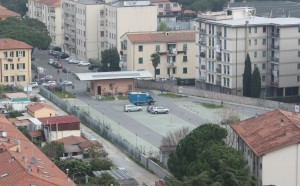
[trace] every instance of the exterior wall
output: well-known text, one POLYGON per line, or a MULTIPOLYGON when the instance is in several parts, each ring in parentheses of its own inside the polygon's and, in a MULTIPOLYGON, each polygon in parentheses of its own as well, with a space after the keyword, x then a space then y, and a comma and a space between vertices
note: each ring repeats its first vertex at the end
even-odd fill
POLYGON ((42 3, 36 0, 28 0, 27 4, 28 8, 27 16, 34 19, 37 19, 45 24, 52 40, 51 45, 52 46, 57 46, 61 47, 62 45, 62 38, 63 40, 62 33, 62 16, 61 6, 53 6, 45 4, 42 3))
POLYGON ((98 95, 98 86, 101 86, 101 95, 109 94, 114 95, 117 93, 127 93, 128 91, 134 91, 134 80, 132 79, 120 79, 116 80, 109 80, 95 81, 91 81, 91 87, 90 91, 91 95, 95 96, 98 95), (130 89, 131 87, 131 90, 130 89))
POLYGON ((49 117, 51 114, 51 116, 55 116, 55 112, 56 114, 55 110, 44 108, 42 109, 40 109, 34 112, 32 112, 28 111, 29 114, 36 118, 49 117))
POLYGON ((179 3, 167 2, 158 2, 154 3, 151 3, 157 6, 158 16, 162 16, 165 15, 163 16, 173 15, 171 16, 177 15, 181 13, 181 7, 177 4, 179 3))
POLYGON ((299 158, 300 150, 300 144, 296 144, 268 153, 263 156, 262 173, 262 185, 269 185, 284 186, 288 185, 293 186, 300 186, 300 176, 299 172, 300 168, 300 156, 299 158))
POLYGON ((20 49, 16 50, 13 49, 9 50, 0 50, 0 67, 1 65, 0 72, 1 76, 0 77, 0 84, 3 85, 23 85, 27 84, 32 81, 30 80, 32 79, 31 74, 31 49, 20 49), (22 55, 17 57, 17 51, 21 51, 22 55))

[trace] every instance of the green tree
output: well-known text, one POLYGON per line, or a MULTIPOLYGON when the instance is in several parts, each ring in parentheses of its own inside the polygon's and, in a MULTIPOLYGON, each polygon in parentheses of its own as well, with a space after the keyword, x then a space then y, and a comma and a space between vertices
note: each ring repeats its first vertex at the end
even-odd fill
POLYGON ((106 186, 114 185, 115 186, 120 186, 120 183, 114 178, 109 174, 107 173, 102 173, 100 177, 92 177, 90 180, 89 184, 95 185, 106 186))
POLYGON ((46 26, 42 23, 38 24, 36 26, 32 26, 39 21, 28 21, 29 26, 28 24, 27 26, 27 20, 25 19, 21 20, 14 18, 8 18, 0 22, 0 38, 10 38, 24 42, 30 45, 35 48, 44 49, 48 48, 51 42, 51 37, 45 32, 45 28, 36 28, 42 25, 46 26))
POLYGON ((31 138, 28 131, 25 127, 17 127, 19 131, 21 131, 28 139, 32 139, 31 138))
POLYGON ((158 32, 159 31, 169 31, 170 30, 167 25, 166 23, 162 22, 161 22, 159 26, 158 32))
POLYGON ((68 169, 68 173, 69 177, 74 178, 72 177, 78 176, 82 176, 88 174, 86 175, 91 175, 91 173, 90 164, 86 162, 81 159, 77 159, 73 158, 75 159, 69 159, 62 161, 61 161, 57 159, 53 161, 62 171, 67 172, 66 170, 68 169))
POLYGON ((250 97, 251 97, 251 82, 252 72, 251 63, 250 59, 249 54, 247 54, 245 62, 243 78, 243 96, 250 97))
POLYGON ((120 56, 116 48, 110 48, 112 49, 108 49, 101 52, 102 60, 101 59, 102 67, 101 71, 120 71, 119 63, 120 61, 120 56))
POLYGON ((152 64, 154 68, 154 79, 156 79, 156 71, 157 67, 160 62, 160 57, 159 53, 153 53, 152 55, 151 53, 151 58, 152 64))
POLYGON ((95 158, 97 159, 92 159, 90 162, 91 170, 93 171, 108 170, 114 165, 109 161, 104 159, 95 158))
POLYGON ((10 10, 20 14, 23 16, 26 15, 27 10, 26 3, 28 3, 28 0, 0 0, 0 5, 4 6, 5 7, 10 10))
POLYGON ((256 98, 260 98, 261 88, 261 77, 260 72, 258 68, 259 67, 255 67, 252 75, 251 82, 251 97, 256 98))
POLYGON ((50 159, 57 159, 58 161, 59 157, 62 157, 64 152, 64 144, 61 142, 54 142, 56 141, 48 143, 43 147, 41 148, 43 149, 41 149, 44 154, 50 159))
POLYGON ((250 185, 256 185, 256 179, 248 170, 247 163, 243 157, 242 153, 225 144, 224 140, 227 135, 226 129, 222 128, 218 125, 208 124, 200 126, 193 131, 180 141, 176 148, 176 151, 170 155, 168 163, 169 170, 178 180, 183 182, 183 185, 220 185, 227 186, 250 185))
POLYGON ((100 158, 101 155, 105 155, 106 154, 105 152, 102 144, 98 142, 95 142, 97 143, 93 145, 89 147, 88 146, 87 152, 89 156, 90 157, 94 159, 99 158, 100 158))

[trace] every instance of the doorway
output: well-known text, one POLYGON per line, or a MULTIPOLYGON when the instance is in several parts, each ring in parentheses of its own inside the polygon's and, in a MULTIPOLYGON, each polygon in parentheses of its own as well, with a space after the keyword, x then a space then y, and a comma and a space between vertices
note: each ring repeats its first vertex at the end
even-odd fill
POLYGON ((101 86, 97 86, 97 95, 101 95, 101 86))

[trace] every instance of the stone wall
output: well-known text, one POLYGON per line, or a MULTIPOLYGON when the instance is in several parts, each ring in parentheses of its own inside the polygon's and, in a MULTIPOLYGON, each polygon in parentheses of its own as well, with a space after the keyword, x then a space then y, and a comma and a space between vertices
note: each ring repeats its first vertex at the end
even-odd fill
POLYGON ((141 157, 141 161, 140 161, 143 166, 144 166, 149 170, 151 171, 160 178, 163 179, 167 177, 170 177, 171 175, 170 173, 161 167, 153 161, 146 156, 142 154, 141 157))

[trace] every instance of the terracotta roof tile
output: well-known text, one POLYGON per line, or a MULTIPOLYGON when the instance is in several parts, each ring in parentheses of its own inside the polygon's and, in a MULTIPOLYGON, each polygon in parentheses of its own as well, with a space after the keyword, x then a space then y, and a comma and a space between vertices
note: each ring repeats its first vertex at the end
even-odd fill
POLYGON ((231 127, 243 140, 253 152, 257 155, 261 155, 292 144, 300 142, 300 116, 293 113, 281 110, 274 110, 255 117, 253 117, 235 124, 231 125, 231 127))
POLYGON ((62 171, 50 160, 31 142, 14 126, 2 115, 0 115, 0 131, 6 132, 7 136, 0 138, 1 145, 0 148, 5 146, 4 151, 0 155, 0 175, 1 173, 0 185, 7 186, 21 186, 33 184, 37 185, 58 186, 70 186, 75 184, 71 179, 67 179, 67 175, 62 171))
POLYGON ((1 18, 6 17, 6 18, 9 17, 20 17, 20 14, 17 13, 7 9, 7 8, 4 7, 0 5, 0 11, 1 9, 0 14, 0 16, 1 18))
POLYGON ((170 0, 150 0, 151 3, 161 3, 170 2, 170 0))
POLYGON ((60 116, 48 117, 38 118, 38 120, 40 120, 43 124, 44 125, 54 125, 58 124, 75 123, 80 123, 80 120, 76 117, 72 115, 63 115, 65 116, 60 116))
POLYGON ((41 130, 33 130, 35 131, 30 131, 29 134, 31 137, 35 137, 42 136, 42 134, 41 130))
POLYGON ((151 43, 164 42, 162 43, 169 42, 195 42, 195 32, 193 31, 178 31, 174 32, 154 32, 142 33, 144 32, 136 33, 127 33, 127 35, 129 39, 132 43, 151 43))
POLYGON ((35 0, 35 2, 38 2, 46 5, 53 6, 60 6, 61 4, 61 0, 35 0))
POLYGON ((81 143, 87 141, 87 139, 77 136, 72 136, 74 135, 66 137, 59 139, 55 141, 64 143, 64 145, 76 145, 81 143))
POLYGON ((18 49, 30 49, 33 47, 23 42, 8 38, 0 38, 0 50, 18 49))
POLYGON ((29 111, 34 112, 41 109, 46 108, 54 110, 56 109, 52 106, 48 104, 39 102, 33 102, 35 103, 31 103, 31 104, 26 106, 26 107, 29 111))

